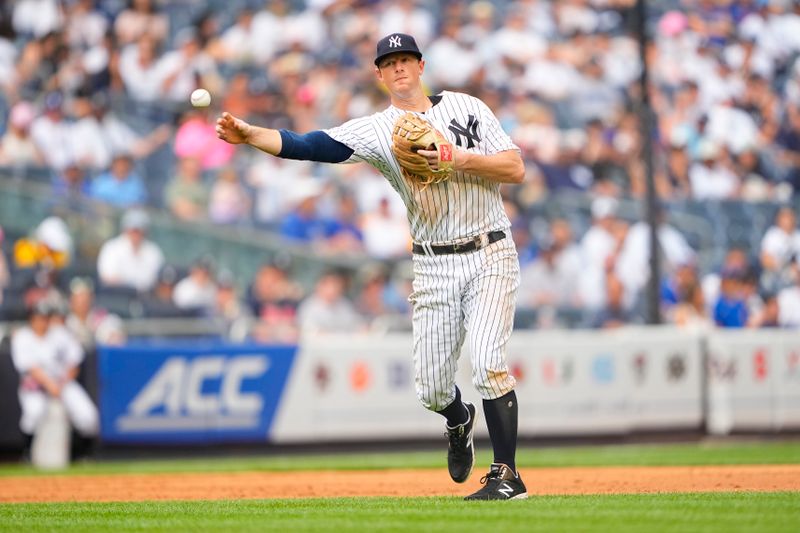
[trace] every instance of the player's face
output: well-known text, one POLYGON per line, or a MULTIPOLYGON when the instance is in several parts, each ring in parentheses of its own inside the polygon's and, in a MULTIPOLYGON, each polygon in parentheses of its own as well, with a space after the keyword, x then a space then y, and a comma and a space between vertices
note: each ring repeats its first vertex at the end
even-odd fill
POLYGON ((391 94, 404 94, 417 89, 420 84, 420 79, 424 69, 424 61, 417 58, 414 54, 406 53, 398 53, 387 56, 383 59, 376 70, 376 75, 380 81, 384 83, 391 94))

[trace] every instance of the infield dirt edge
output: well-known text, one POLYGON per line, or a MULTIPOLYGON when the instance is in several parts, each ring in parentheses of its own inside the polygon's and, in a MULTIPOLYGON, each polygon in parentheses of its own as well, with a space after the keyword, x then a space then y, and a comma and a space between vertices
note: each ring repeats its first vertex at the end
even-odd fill
MULTIPOLYGON (((91 475, 18 476, 0 478, 0 503, 89 502, 119 502, 173 500, 271 499, 387 496, 404 497, 427 496, 461 496, 478 489, 480 476, 477 470, 468 482, 460 485, 453 483, 444 469, 392 469, 386 470, 352 471, 335 470, 290 472, 178 473, 91 475)), ((522 469, 521 473, 530 495, 624 494, 683 492, 773 491, 800 491, 800 465, 733 465, 725 466, 573 467, 522 469)))

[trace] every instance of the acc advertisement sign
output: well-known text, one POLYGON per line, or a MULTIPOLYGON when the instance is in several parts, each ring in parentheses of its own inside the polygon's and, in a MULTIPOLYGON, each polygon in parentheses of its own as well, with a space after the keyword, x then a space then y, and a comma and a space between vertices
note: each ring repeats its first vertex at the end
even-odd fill
POLYGON ((296 347, 268 347, 253 345, 213 345, 209 346, 191 346, 100 348, 99 356, 100 403, 102 435, 103 441, 120 443, 151 442, 182 442, 265 441, 281 397, 296 351, 296 347))

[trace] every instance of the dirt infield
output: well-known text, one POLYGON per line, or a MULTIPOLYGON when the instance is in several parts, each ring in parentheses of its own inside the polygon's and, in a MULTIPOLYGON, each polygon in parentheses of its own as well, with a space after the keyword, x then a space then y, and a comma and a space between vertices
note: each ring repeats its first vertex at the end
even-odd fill
MULTIPOLYGON (((446 470, 422 470, 264 472, 85 475, 71 475, 0 477, 0 503, 79 501, 92 502, 166 500, 291 498, 363 496, 412 496, 463 495, 478 488, 480 475, 474 475, 464 486, 450 482, 446 470)), ((800 491, 800 465, 760 465, 755 466, 540 468, 521 471, 530 495, 740 491, 800 491)))

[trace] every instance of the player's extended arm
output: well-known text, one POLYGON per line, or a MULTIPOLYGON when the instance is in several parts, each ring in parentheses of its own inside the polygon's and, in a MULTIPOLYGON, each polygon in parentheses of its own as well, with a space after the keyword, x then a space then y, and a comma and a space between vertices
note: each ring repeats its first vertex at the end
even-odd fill
MULTIPOLYGON (((477 154, 460 150, 455 150, 454 170, 478 176, 488 180, 500 183, 520 183, 524 180, 525 170, 522 158, 517 150, 508 150, 489 155, 477 154)), ((438 167, 438 155, 436 151, 421 150, 417 153, 429 159, 430 166, 434 169, 438 167)))
POLYGON ((234 116, 227 112, 223 112, 216 122, 216 133, 219 138, 231 144, 247 144, 267 153, 273 155, 278 155, 282 147, 281 133, 277 130, 255 126, 250 124, 245 121, 234 116))
POLYGON ((225 112, 217 120, 216 131, 219 138, 233 144, 247 144, 267 153, 281 158, 333 163, 340 163, 349 159, 354 150, 330 137, 327 133, 317 130, 302 135, 288 130, 277 130, 254 126, 225 112))

